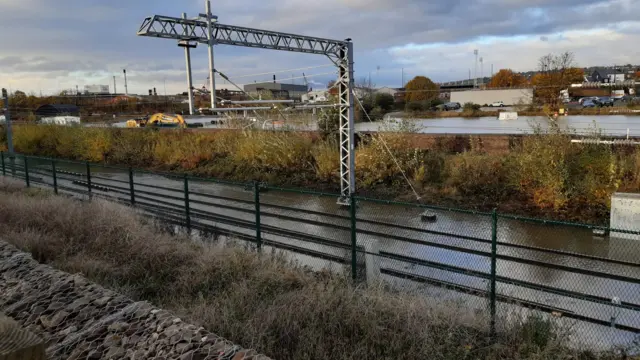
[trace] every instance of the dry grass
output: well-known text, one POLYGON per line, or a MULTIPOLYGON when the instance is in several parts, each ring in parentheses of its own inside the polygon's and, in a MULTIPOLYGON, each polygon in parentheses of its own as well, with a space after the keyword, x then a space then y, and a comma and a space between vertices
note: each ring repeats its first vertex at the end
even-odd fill
POLYGON ((39 191, 24 191, 20 184, 0 179, 0 222, 4 239, 29 252, 37 259, 70 272, 80 272, 97 282, 124 292, 137 299, 149 300, 163 307, 181 312, 189 319, 228 339, 280 359, 611 359, 620 357, 614 354, 575 353, 566 347, 566 338, 549 322, 535 318, 501 331, 494 343, 489 341, 485 319, 453 303, 436 302, 423 296, 392 292, 381 287, 355 288, 343 277, 329 273, 315 273, 294 264, 279 254, 258 254, 235 247, 199 244, 183 236, 170 235, 126 207, 101 201, 85 203, 39 191))

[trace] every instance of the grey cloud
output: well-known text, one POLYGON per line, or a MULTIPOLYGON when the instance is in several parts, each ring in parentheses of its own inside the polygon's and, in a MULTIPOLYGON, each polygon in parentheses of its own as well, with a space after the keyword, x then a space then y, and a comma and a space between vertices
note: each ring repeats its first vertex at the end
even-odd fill
POLYGON ((17 56, 9 56, 1 58, 0 59, 0 67, 12 67, 16 65, 22 63, 23 59, 17 56))
MULTIPOLYGON (((479 41, 486 37, 533 35, 537 42, 553 43, 552 33, 569 30, 587 30, 600 27, 620 26, 626 22, 638 25, 636 14, 640 13, 640 0, 339 0, 308 1, 296 0, 280 0, 277 5, 264 0, 214 0, 214 11, 224 23, 339 39, 350 37, 355 41, 357 71, 367 72, 378 65, 391 70, 416 60, 389 56, 387 49, 412 44, 464 44, 479 41)), ((38 0, 0 0, 0 22, 7 31, 0 32, 0 73, 5 70, 40 73, 49 71, 58 74, 67 72, 98 73, 102 71, 118 74, 125 67, 134 74, 146 74, 139 81, 151 81, 166 76, 175 76, 175 81, 183 81, 184 55, 171 41, 136 37, 135 32, 142 19, 155 13, 176 16, 185 10, 192 16, 202 11, 203 0, 177 2, 173 0, 157 0, 150 2, 123 0, 68 0, 62 1, 38 0), (13 4, 11 11, 3 11, 2 4, 13 4)), ((327 60, 313 56, 221 46, 216 53, 216 66, 232 75, 263 72, 272 70, 321 64, 327 60)), ((199 47, 194 54, 194 71, 207 68, 206 51, 199 47)), ((440 51, 420 59, 425 62, 446 62, 456 54, 444 54, 440 51)), ((201 83, 207 75, 204 71, 194 82, 201 83)), ((624 28, 628 32, 640 31, 640 26, 624 28)), ((238 81, 264 80, 260 77, 238 81)))
MULTIPOLYGON (((620 0, 571 0, 567 1, 533 0, 520 1, 498 0, 455 1, 447 0, 404 0, 397 2, 386 2, 381 6, 381 0, 370 2, 362 0, 309 2, 303 6, 296 0, 284 0, 278 7, 264 6, 252 8, 254 16, 242 10, 240 20, 249 20, 251 26, 336 38, 353 37, 357 48, 381 48, 409 43, 462 42, 485 36, 537 35, 570 29, 588 29, 626 20, 635 21, 640 8, 640 2, 620 0), (387 4, 394 4, 390 9, 387 4)), ((234 12, 227 4, 232 20, 234 12)))

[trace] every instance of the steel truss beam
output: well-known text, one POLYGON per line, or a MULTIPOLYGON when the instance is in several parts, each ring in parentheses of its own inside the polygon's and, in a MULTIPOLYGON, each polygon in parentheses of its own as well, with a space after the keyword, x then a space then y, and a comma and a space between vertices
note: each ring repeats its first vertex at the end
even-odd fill
MULTIPOLYGON (((270 31, 222 24, 215 22, 213 26, 214 39, 216 44, 221 44, 250 47, 318 54, 322 55, 337 54, 348 42, 270 31)), ((196 41, 204 44, 208 43, 207 30, 207 22, 200 20, 184 19, 173 17, 155 15, 144 20, 138 31, 138 36, 146 36, 171 39, 196 41)))
MULTIPOLYGON (((215 44, 220 44, 324 55, 330 58, 339 69, 338 85, 340 122, 340 159, 341 191, 340 204, 349 204, 349 196, 355 192, 354 122, 354 109, 353 88, 354 84, 353 61, 353 45, 350 40, 340 41, 300 35, 221 24, 216 22, 213 25, 213 36, 215 44)), ((143 36, 177 40, 187 40, 207 44, 208 39, 207 21, 155 15, 144 20, 137 33, 138 36, 143 36)))

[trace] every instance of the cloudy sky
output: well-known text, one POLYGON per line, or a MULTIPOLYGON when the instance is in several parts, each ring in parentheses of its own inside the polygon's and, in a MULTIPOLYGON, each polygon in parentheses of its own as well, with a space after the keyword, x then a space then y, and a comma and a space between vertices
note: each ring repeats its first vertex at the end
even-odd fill
MULTIPOLYGON (((436 81, 463 80, 474 66, 473 49, 478 49, 484 60, 484 74, 489 76, 492 63, 496 70, 507 67, 517 70, 533 70, 540 56, 550 52, 574 51, 579 66, 626 64, 640 64, 640 0, 323 0, 319 1, 283 0, 276 2, 260 0, 213 0, 213 10, 221 23, 338 39, 352 38, 354 42, 356 78, 370 77, 376 85, 401 86, 403 67, 406 79, 416 75, 427 75, 436 81)), ((130 92, 143 93, 150 87, 156 87, 159 93, 177 93, 186 89, 184 54, 173 41, 139 37, 135 34, 143 18, 154 14, 178 16, 184 11, 191 17, 204 11, 204 0, 0 0, 0 86, 30 92, 54 93, 62 89, 89 84, 112 84, 112 76, 117 75, 118 92, 123 92, 122 68, 127 68, 130 92)), ((333 77, 329 61, 321 56, 222 46, 216 46, 216 67, 240 84, 270 79, 272 75, 256 75, 275 71, 280 79, 301 77, 303 72, 309 76, 309 81, 319 87, 333 77)), ((193 55, 194 81, 196 86, 203 85, 207 75, 206 47, 198 47, 193 55)), ((302 83, 302 78, 290 82, 302 83)))

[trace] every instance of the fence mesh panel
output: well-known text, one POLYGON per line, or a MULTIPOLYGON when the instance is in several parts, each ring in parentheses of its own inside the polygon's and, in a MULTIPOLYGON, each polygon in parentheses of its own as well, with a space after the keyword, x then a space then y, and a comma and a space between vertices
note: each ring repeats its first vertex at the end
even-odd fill
POLYGON ((229 241, 265 252, 285 252, 299 264, 315 270, 329 269, 334 272, 351 276, 358 283, 383 283, 396 290, 417 291, 438 301, 458 303, 492 319, 498 331, 533 317, 543 319, 552 318, 576 344, 597 348, 628 345, 640 335, 640 224, 614 229, 589 225, 532 219, 501 214, 476 212, 356 197, 350 199, 356 208, 337 204, 338 195, 282 188, 255 183, 238 183, 54 159, 18 156, 12 159, 2 152, 2 172, 32 186, 57 189, 58 193, 83 199, 102 198, 134 206, 142 213, 152 216, 176 231, 187 229, 197 238, 229 241))

